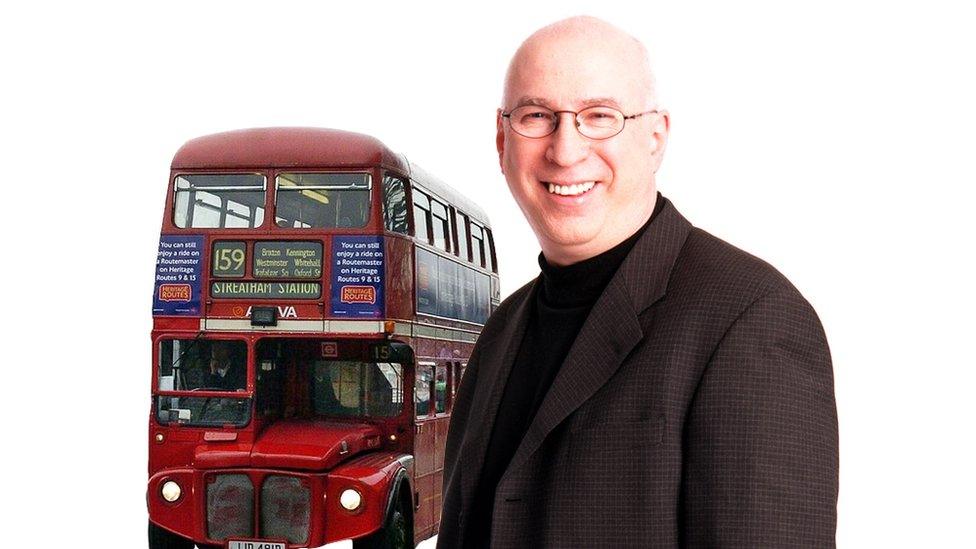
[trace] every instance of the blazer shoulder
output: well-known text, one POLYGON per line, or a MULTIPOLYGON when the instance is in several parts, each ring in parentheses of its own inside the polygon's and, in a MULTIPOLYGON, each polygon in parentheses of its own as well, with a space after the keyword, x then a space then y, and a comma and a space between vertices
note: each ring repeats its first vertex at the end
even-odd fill
POLYGON ((733 310, 741 311, 762 297, 775 293, 793 294, 802 298, 793 284, 779 271, 767 262, 697 227, 692 227, 675 263, 669 283, 669 293, 695 295, 697 300, 716 301, 730 305, 733 310))

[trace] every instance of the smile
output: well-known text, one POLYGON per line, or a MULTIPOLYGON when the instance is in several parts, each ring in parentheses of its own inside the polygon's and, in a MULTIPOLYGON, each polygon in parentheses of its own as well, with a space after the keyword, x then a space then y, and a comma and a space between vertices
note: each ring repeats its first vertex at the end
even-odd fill
POLYGON ((593 188, 597 183, 593 181, 567 185, 563 185, 552 183, 547 183, 543 182, 547 187, 549 193, 565 196, 576 196, 584 194, 593 188))

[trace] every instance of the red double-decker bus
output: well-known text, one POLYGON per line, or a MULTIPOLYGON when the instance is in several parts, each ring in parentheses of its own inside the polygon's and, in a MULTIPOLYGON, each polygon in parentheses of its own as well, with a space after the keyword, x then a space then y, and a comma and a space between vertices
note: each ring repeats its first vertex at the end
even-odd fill
POLYGON ((227 132, 190 140, 173 159, 158 253, 154 298, 152 402, 148 433, 149 475, 147 493, 150 549, 214 546, 235 549, 315 547, 352 537, 355 547, 410 547, 436 533, 440 515, 443 453, 453 396, 479 331, 500 297, 491 227, 479 207, 371 137, 338 130, 281 128, 227 132))

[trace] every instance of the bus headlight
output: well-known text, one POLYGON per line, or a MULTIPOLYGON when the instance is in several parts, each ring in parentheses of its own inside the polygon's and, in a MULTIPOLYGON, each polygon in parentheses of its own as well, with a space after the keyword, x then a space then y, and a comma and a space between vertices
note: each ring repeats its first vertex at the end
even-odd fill
POLYGON ((181 487, 174 481, 171 480, 164 483, 161 488, 161 495, 164 500, 171 503, 177 501, 181 495, 181 487))
POLYGON ((360 493, 354 489, 350 488, 345 490, 341 493, 339 501, 341 506, 348 511, 356 511, 362 503, 362 497, 360 493))

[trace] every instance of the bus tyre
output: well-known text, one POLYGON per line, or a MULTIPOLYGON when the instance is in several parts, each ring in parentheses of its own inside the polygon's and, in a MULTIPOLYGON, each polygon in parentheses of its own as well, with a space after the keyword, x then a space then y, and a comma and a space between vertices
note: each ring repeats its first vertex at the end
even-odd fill
POLYGON ((194 549, 194 545, 193 541, 184 538, 157 526, 150 521, 148 529, 148 533, 149 549, 194 549))
POLYGON ((413 541, 412 520, 404 506, 403 498, 398 495, 392 508, 389 513, 383 526, 378 531, 371 535, 357 540, 353 540, 353 549, 412 549, 414 545, 413 541))

